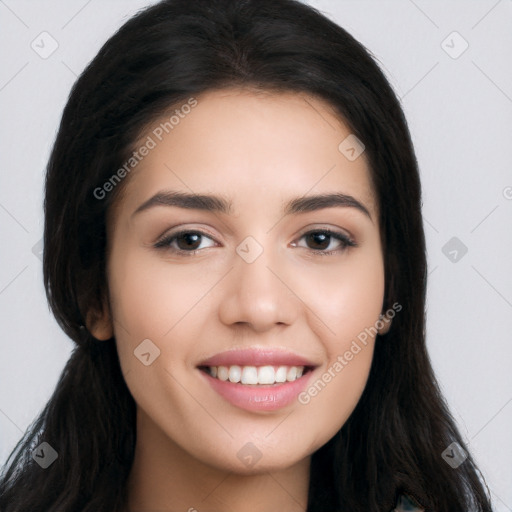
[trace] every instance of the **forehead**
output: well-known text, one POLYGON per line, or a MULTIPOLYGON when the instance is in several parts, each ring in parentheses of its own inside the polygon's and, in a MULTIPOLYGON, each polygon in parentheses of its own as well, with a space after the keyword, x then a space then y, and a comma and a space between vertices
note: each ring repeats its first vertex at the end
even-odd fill
POLYGON ((282 204, 289 195, 295 197, 312 193, 343 192, 357 197, 375 211, 376 206, 369 170, 364 152, 357 159, 349 159, 343 150, 346 138, 352 136, 349 128, 334 112, 330 105, 318 98, 300 93, 286 92, 275 93, 250 91, 237 89, 224 89, 216 91, 210 91, 196 97, 196 106, 182 110, 176 106, 150 126, 135 145, 134 150, 145 144, 151 146, 129 177, 123 196, 124 207, 133 210, 144 200, 163 189, 179 190, 184 192, 221 194, 232 203, 235 214, 248 205, 248 200, 257 196, 270 208, 274 202, 282 204))

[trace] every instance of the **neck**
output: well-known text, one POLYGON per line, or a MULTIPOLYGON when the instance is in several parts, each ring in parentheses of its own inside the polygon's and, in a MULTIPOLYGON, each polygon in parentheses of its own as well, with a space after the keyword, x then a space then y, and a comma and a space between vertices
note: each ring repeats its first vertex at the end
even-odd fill
POLYGON ((250 474, 239 474, 208 465, 189 454, 165 435, 145 414, 138 411, 137 418, 137 441, 134 461, 128 481, 127 492, 128 512, 139 512, 147 510, 173 510, 187 512, 275 512, 275 510, 285 510, 289 512, 305 512, 307 507, 309 480, 310 456, 288 468, 250 474))

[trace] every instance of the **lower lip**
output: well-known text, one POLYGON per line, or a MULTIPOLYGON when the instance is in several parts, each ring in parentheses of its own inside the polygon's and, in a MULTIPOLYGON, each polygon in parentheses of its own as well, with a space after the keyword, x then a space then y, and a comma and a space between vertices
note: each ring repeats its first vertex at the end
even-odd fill
POLYGON ((210 375, 205 371, 199 370, 216 392, 233 405, 249 411, 272 411, 283 408, 292 403, 306 386, 313 372, 309 371, 299 378, 294 381, 282 383, 274 385, 247 385, 225 381, 215 378, 210 375))

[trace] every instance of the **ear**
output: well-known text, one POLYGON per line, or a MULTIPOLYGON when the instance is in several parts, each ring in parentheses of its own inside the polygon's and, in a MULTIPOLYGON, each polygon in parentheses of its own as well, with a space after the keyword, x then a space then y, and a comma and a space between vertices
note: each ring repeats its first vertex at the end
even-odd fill
POLYGON ((92 307, 88 310, 86 321, 86 326, 89 332, 98 340, 107 340, 113 337, 113 326, 109 304, 104 299, 102 309, 100 312, 97 308, 92 307))
POLYGON ((392 319, 391 318, 387 318, 385 315, 381 315, 378 322, 380 324, 378 325, 383 324, 379 329, 378 327, 378 334, 381 335, 387 334, 389 331, 392 323, 392 319))

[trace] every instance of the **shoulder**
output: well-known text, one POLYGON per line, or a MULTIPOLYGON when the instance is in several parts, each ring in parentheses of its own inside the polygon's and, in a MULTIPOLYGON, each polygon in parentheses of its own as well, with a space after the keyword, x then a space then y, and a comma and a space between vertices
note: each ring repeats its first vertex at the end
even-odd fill
POLYGON ((411 497, 407 495, 401 495, 398 500, 396 506, 392 512, 424 512, 424 509, 411 497))

